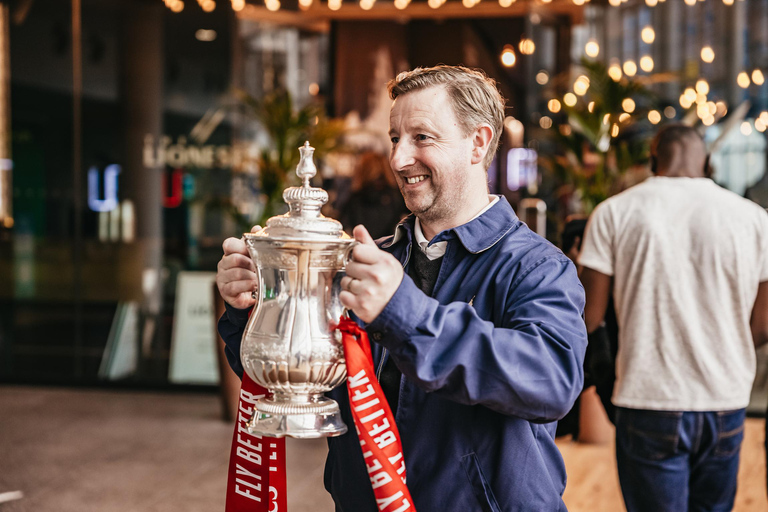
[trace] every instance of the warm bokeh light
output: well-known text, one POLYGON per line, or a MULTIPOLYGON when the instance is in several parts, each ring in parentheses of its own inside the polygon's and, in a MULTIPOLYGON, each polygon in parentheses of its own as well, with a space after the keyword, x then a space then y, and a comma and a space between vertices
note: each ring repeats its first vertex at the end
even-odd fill
POLYGON ((689 6, 695 6, 697 2, 697 0, 684 0, 685 4, 689 6))
POLYGON ((183 2, 179 0, 170 5, 171 12, 178 13, 184 10, 184 4, 183 2))
POLYGON ((608 69, 608 74, 612 80, 616 81, 617 82, 621 80, 622 76, 622 72, 621 67, 617 64, 612 64, 608 69))
POLYGON ((499 0, 499 5, 504 8, 510 7, 515 1, 516 0, 499 0))
POLYGON ((553 113, 558 113, 561 109, 561 105, 560 101, 554 98, 550 100, 549 101, 547 105, 549 110, 553 113))
POLYGON ((590 101, 588 104, 588 112, 593 113, 594 111, 595 103, 594 101, 590 101))
POLYGON ((743 71, 738 74, 737 79, 737 84, 742 88, 748 88, 750 84, 750 79, 748 74, 744 71, 743 71))
POLYGON ((553 123, 551 118, 547 116, 542 116, 540 120, 539 121, 540 127, 544 129, 548 129, 551 128, 553 123))
POLYGON ((759 119, 755 119, 754 124, 756 130, 760 132, 765 132, 766 128, 766 124, 765 123, 762 119, 758 118, 759 119))
POLYGON ((680 95, 679 102, 681 106, 685 109, 687 109, 691 107, 693 103, 693 101, 689 100, 687 96, 684 93, 680 95))
POLYGON ((521 54, 528 55, 532 55, 535 50, 535 45, 534 41, 528 38, 522 38, 519 43, 519 49, 521 54))
POLYGON ((723 3, 728 6, 733 5, 734 1, 735 0, 723 0, 723 3))
POLYGON ((360 8, 364 10, 368 10, 372 9, 375 3, 375 0, 360 0, 359 4, 360 8))
POLYGON ((656 124, 658 124, 661 120, 661 114, 656 110, 651 110, 648 114, 648 118, 651 123, 655 125, 656 124))
POLYGON ((410 0, 394 0, 394 5, 397 9, 402 10, 406 8, 410 4, 410 0))
POLYGON ((598 56, 600 51, 600 47, 597 41, 593 38, 588 41, 585 45, 585 52, 588 57, 594 58, 598 56))
POLYGON ((540 70, 536 75, 536 82, 541 85, 546 85, 549 81, 549 74, 544 70, 540 70))
POLYGON ((308 91, 310 95, 315 96, 319 93, 319 86, 318 84, 313 82, 308 87, 308 91))
POLYGON ((608 125, 610 122, 610 114, 608 113, 606 113, 603 118, 603 124, 608 125))
POLYGON ((571 126, 567 124, 564 124, 559 126, 559 130, 562 135, 566 136, 566 137, 571 135, 572 131, 572 130, 571 126))
POLYGON ((751 76, 753 84, 760 86, 761 84, 762 86, 765 81, 764 75, 760 69, 754 69, 751 76))
POLYGON ((645 26, 641 32, 641 38, 645 43, 650 44, 654 43, 655 37, 655 33, 654 29, 650 26, 645 26))
POLYGON ((704 46, 701 50, 700 55, 702 60, 707 63, 712 63, 715 58, 715 52, 711 46, 704 46))
POLYGON ((328 8, 335 11, 340 9, 342 6, 342 0, 328 0, 328 8))
POLYGON ((635 110, 636 106, 635 101, 631 98, 625 98, 622 102, 622 107, 625 111, 626 112, 631 113, 635 110))
POLYGON ((503 65, 507 67, 511 67, 515 65, 516 61, 516 56, 514 51, 511 45, 506 45, 503 50, 501 54, 501 61, 503 65))
POLYGON ((622 4, 622 0, 609 0, 609 4, 612 6, 617 7, 622 4))
POLYGON ((631 115, 625 112, 621 114, 620 114, 618 119, 620 123, 623 123, 627 121, 631 118, 631 115))
POLYGON ((717 111, 716 114, 720 117, 724 117, 728 110, 727 108, 727 104, 723 101, 717 101, 716 104, 717 111))
POLYGON ((616 137, 618 136, 620 131, 619 126, 618 124, 613 124, 612 128, 611 129, 611 136, 615 138, 616 137))
POLYGON ((695 89, 698 94, 703 94, 705 95, 709 93, 710 89, 709 85, 707 81, 703 79, 700 79, 696 82, 695 89))
POLYGON ((711 101, 710 101, 705 104, 707 105, 709 114, 714 116, 717 112, 717 107, 715 103, 711 101))
POLYGON ((577 95, 581 96, 585 95, 589 88, 590 84, 589 79, 583 75, 578 77, 574 83, 573 87, 574 91, 577 95))
POLYGON ((212 0, 204 0, 204 1, 200 3, 202 10, 206 12, 212 12, 216 7, 216 3, 212 0))
POLYGON ((577 101, 577 96, 573 93, 569 92, 564 95, 563 103, 567 106, 572 107, 576 105, 577 101))
POLYGON ((265 0, 265 7, 269 10, 274 12, 279 10, 281 6, 281 2, 278 0, 265 0))
MULTIPOLYGON (((245 0, 231 0, 231 5, 233 10, 237 12, 241 11, 245 6, 245 0)), ((311 0, 310 0, 310 4, 311 4, 311 0)))
POLYGON ((658 1, 659 0, 645 0, 647 6, 651 7, 655 7, 657 5, 658 1))
POLYGON ((654 62, 651 56, 647 55, 641 57, 640 62, 640 68, 645 72, 649 72, 653 71, 654 67, 654 62))
POLYGON ((685 89, 683 93, 686 98, 687 101, 692 104, 696 101, 697 95, 696 91, 693 88, 689 87, 685 89))
POLYGON ((636 63, 632 60, 628 60, 624 62, 623 67, 624 74, 625 74, 630 77, 632 77, 636 74, 637 70, 637 66, 636 63))
POLYGON ((751 135, 752 131, 752 126, 750 122, 748 121, 743 121, 741 124, 740 128, 740 132, 745 136, 747 136, 751 135))
POLYGON ((710 126, 715 123, 715 118, 712 116, 707 116, 702 119, 702 123, 706 126, 710 126))
POLYGON ((674 119, 676 116, 676 110, 672 105, 665 107, 664 112, 665 117, 669 119, 674 119))
POLYGON ((430 8, 437 9, 442 6, 443 3, 442 0, 428 0, 428 2, 427 2, 430 8))

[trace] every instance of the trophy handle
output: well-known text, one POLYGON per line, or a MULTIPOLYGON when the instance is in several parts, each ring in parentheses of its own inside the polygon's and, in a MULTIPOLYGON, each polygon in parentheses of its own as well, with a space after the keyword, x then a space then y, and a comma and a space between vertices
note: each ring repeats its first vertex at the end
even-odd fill
POLYGON ((343 254, 342 259, 342 265, 344 269, 345 269, 349 262, 352 261, 352 252, 356 246, 361 243, 357 241, 354 241, 346 248, 343 254))

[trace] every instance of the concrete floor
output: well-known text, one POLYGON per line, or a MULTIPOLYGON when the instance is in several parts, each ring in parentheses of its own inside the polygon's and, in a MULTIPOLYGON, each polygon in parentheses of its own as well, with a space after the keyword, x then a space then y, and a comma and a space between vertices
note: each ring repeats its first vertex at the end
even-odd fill
MULTIPOLYGON (((224 510, 228 458, 233 429, 220 418, 221 405, 217 395, 206 394, 125 392, 73 389, 0 386, 0 500, 5 492, 22 491, 23 498, 0 504, 0 512, 205 512, 224 510)), ((322 474, 326 448, 325 440, 287 440, 288 508, 291 512, 333 511, 332 501, 322 487, 322 474)))
MULTIPOLYGON (((206 394, 130 392, 34 387, 0 386, 0 512, 216 512, 224 510, 228 458, 233 427, 221 420, 221 404, 218 395, 206 394), (18 491, 24 494, 22 498, 3 502, 18 491)), ((566 463, 569 484, 563 499, 571 512, 620 512, 624 509, 619 490, 612 443, 601 445, 585 445, 563 438, 557 442, 566 463)), ((332 501, 322 487, 322 473, 326 450, 325 440, 287 440, 288 485, 288 512, 333 512, 332 501)), ((764 419, 748 419, 743 445, 735 512, 755 512, 768 510, 765 485, 764 419)))

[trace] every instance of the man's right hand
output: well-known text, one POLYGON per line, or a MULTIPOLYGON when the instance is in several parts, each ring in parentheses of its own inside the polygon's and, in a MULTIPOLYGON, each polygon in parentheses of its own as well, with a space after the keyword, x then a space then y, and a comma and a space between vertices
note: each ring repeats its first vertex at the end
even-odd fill
MULTIPOLYGON (((257 292, 258 280, 255 267, 243 240, 235 238, 227 238, 223 243, 223 250, 224 254, 217 267, 216 284, 223 299, 231 306, 238 309, 246 309, 257 303, 252 293, 257 292)), ((250 232, 256 232, 260 230, 261 226, 254 226, 250 232)))

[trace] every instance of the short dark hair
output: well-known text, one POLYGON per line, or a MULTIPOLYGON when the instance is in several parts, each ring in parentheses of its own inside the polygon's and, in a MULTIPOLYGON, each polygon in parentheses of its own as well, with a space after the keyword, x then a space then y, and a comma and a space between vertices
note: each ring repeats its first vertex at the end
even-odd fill
POLYGON ((675 123, 664 126, 660 129, 652 140, 650 147, 651 167, 655 175, 658 168, 668 166, 679 152, 686 149, 693 143, 699 143, 704 145, 704 141, 701 136, 693 127, 679 123, 675 123))

